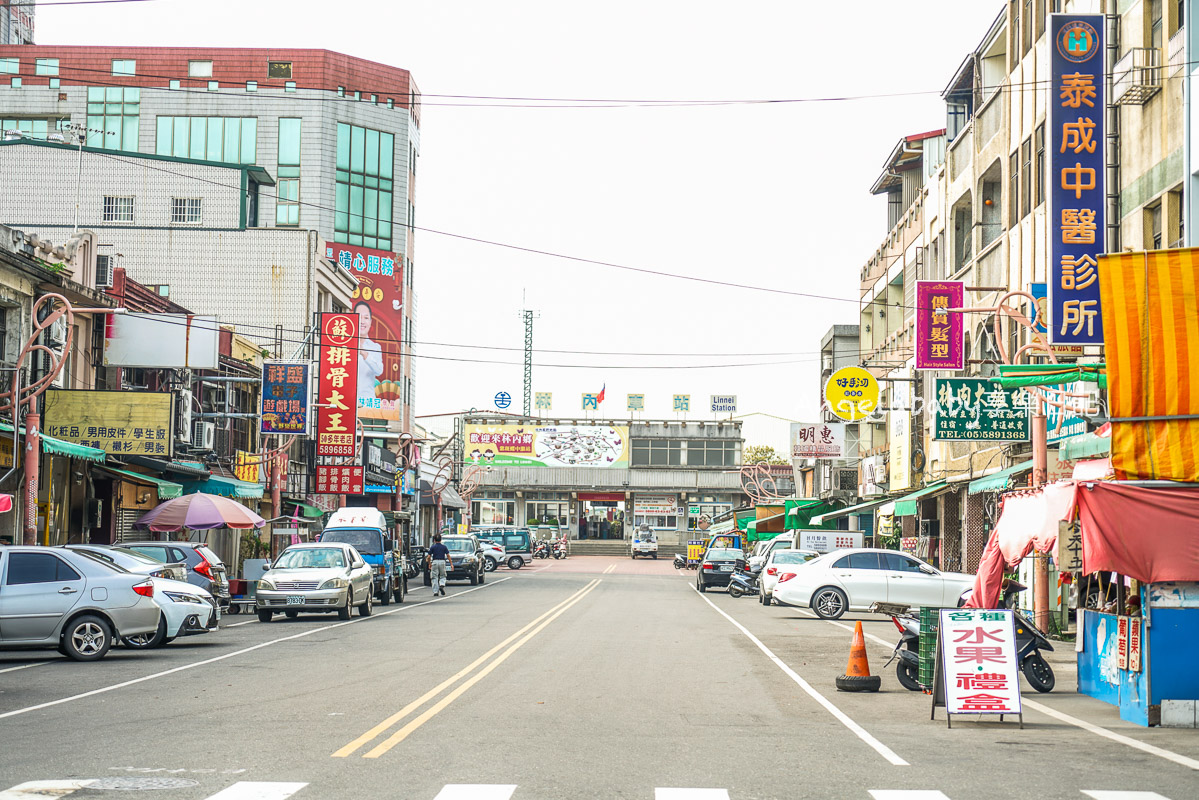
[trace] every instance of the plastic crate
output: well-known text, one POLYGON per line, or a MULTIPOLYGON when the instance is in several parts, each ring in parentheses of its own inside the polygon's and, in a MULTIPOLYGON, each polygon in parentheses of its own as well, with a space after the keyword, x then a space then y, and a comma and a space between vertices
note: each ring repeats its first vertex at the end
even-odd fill
POLYGON ((940 608, 921 607, 919 617, 920 622, 919 651, 919 681, 927 687, 931 687, 935 678, 935 663, 937 640, 937 633, 939 624, 940 608))

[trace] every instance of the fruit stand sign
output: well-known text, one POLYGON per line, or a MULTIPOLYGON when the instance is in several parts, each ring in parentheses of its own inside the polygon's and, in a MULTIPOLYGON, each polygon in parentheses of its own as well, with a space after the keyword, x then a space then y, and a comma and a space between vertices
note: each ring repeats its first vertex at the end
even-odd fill
POLYGON ((936 705, 944 705, 948 714, 983 714, 1020 715, 1022 720, 1021 700, 1013 614, 1008 609, 973 609, 959 608, 940 610, 937 658, 937 677, 933 702, 934 715, 936 705))

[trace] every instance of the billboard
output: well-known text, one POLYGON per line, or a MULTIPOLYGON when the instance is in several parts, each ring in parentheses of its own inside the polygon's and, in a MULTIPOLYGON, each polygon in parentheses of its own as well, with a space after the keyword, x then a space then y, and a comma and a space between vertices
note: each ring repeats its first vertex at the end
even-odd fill
POLYGON ((308 398, 310 385, 309 374, 309 364, 304 362, 265 361, 263 365, 260 419, 260 433, 265 434, 284 434, 307 435, 309 418, 308 398))
POLYGON ((964 308, 964 281, 916 281, 915 331, 916 335, 916 369, 921 370, 944 370, 959 371, 965 368, 964 338, 966 322, 962 313, 948 313, 948 308, 964 308))
POLYGON ((939 441, 968 441, 983 440, 1030 441, 1029 409, 1033 397, 1023 388, 996 388, 986 378, 955 378, 935 380, 936 407, 933 439, 939 441))
POLYGON ((350 313, 325 312, 320 314, 320 336, 318 374, 317 456, 354 456, 356 452, 357 406, 354 401, 359 361, 355 356, 358 349, 358 316, 350 313))
POLYGON ((359 337, 357 393, 359 414, 362 418, 400 420, 403 383, 401 371, 401 343, 403 336, 403 281, 401 261, 393 253, 339 243, 328 243, 325 255, 351 274, 359 283, 353 294, 353 310, 359 317, 359 337))
POLYGON ((103 366, 124 367, 189 369, 218 369, 220 325, 216 317, 180 314, 129 313, 106 315, 103 366))
POLYGON ((822 423, 790 423, 791 449, 790 457, 794 459, 807 458, 845 458, 845 424, 841 423, 830 424, 822 423))
POLYGON ((560 467, 626 468, 629 464, 628 426, 594 425, 568 425, 520 423, 490 425, 466 424, 463 433, 465 445, 464 462, 469 465, 560 467))
POLYGON ((55 438, 100 449, 116 455, 172 456, 174 405, 175 396, 171 393, 86 390, 56 390, 45 393, 44 433, 55 438))

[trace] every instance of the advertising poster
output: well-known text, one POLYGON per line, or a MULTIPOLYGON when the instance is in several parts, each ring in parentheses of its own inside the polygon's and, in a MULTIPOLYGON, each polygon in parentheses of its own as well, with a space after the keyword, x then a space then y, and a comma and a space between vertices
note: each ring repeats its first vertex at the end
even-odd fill
POLYGON ((401 345, 403 334, 403 279, 401 262, 393 253, 338 243, 327 244, 326 256, 352 274, 360 284, 353 294, 353 311, 359 318, 359 334, 361 341, 358 357, 357 397, 360 417, 373 419, 400 420, 402 398, 401 345))
POLYGON ((464 429, 465 447, 464 461, 468 465, 555 467, 627 467, 629 459, 628 427, 603 425, 542 425, 512 423, 493 425, 467 424, 464 429))
POLYGON ((940 613, 940 656, 947 713, 954 714, 1021 714, 1019 670, 1017 662, 1013 618, 1011 610, 957 609, 943 609, 940 613))
POLYGON ((905 490, 912 485, 911 454, 912 425, 911 424, 912 384, 904 379, 908 377, 907 370, 900 370, 892 373, 892 377, 898 378, 891 384, 891 409, 888 413, 889 421, 891 449, 889 467, 889 491, 905 490))
POLYGON ((966 321, 962 313, 937 313, 940 309, 964 308, 964 281, 916 281, 915 329, 916 333, 916 369, 921 370, 944 370, 959 371, 965 369, 964 337, 966 321))
POLYGON ((645 495, 639 494, 634 496, 633 503, 635 515, 671 516, 677 514, 678 499, 676 495, 645 495))
POLYGON ((165 392, 142 392, 83 390, 56 390, 45 392, 44 431, 46 435, 66 441, 100 449, 115 455, 132 454, 150 456, 173 456, 174 394, 165 392))
POLYGON ((320 316, 321 328, 318 371, 317 456, 352 456, 356 454, 355 441, 357 424, 355 394, 359 361, 356 355, 358 348, 358 315, 325 311, 320 316))
POLYGON ((260 420, 260 434, 285 434, 306 435, 308 431, 309 409, 308 399, 310 384, 308 362, 267 361, 263 363, 260 420))

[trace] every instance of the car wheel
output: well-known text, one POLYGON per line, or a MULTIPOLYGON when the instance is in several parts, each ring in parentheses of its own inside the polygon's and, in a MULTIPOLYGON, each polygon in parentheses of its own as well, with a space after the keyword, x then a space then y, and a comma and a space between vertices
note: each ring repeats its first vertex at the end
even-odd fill
POLYGON ((401 578, 398 588, 394 591, 393 596, 396 603, 403 604, 406 591, 406 585, 407 579, 405 578, 401 578))
POLYGON ((480 579, 478 571, 476 571, 471 573, 468 577, 469 583, 473 586, 478 585, 480 579))
POLYGON ((485 583, 486 575, 486 569, 484 568, 479 571, 478 581, 481 586, 485 583))
POLYGON ((818 590, 813 594, 810 605, 814 612, 822 619, 831 620, 839 619, 847 609, 847 598, 843 591, 835 587, 825 587, 818 590))
POLYGON ((523 565, 523 560, 518 556, 513 556, 508 559, 507 564, 508 568, 514 570, 520 569, 523 565))
POLYGON ((494 572, 498 567, 498 561, 494 557, 488 556, 485 559, 485 571, 490 572, 494 572))
POLYGON ((701 580, 697 580, 697 590, 701 593, 706 593, 706 584, 701 580))
POLYGON ((772 594, 765 593, 761 595, 761 602, 764 606, 768 606, 772 605, 773 599, 772 594))
POLYGON ((272 621, 273 613, 270 609, 257 609, 257 615, 259 622, 268 623, 272 621))
POLYGON ((378 597, 380 605, 385 606, 390 605, 392 597, 392 590, 390 586, 385 585, 383 590, 378 597))
POLYGON ((636 558, 636 553, 631 553, 630 555, 631 559, 635 560, 636 558))
POLYGON ((423 572, 423 584, 426 586, 431 586, 432 584, 431 573, 428 569, 423 572))
POLYGON ((160 615, 158 626, 155 632, 133 636, 123 637, 122 642, 126 647, 137 649, 150 649, 158 647, 167 642, 165 617, 160 615))
POLYGON ((657 560, 657 559, 658 556, 656 552, 652 554, 652 556, 653 560, 657 560))
POLYGON ((342 607, 338 608, 337 612, 339 620, 349 620, 351 616, 352 606, 353 605, 352 590, 347 590, 346 600, 342 607))
POLYGON ((103 658, 112 646, 112 633, 109 624, 100 617, 93 615, 83 615, 73 620, 63 631, 61 642, 62 652, 71 659, 78 661, 94 661, 103 658))
POLYGON ((373 595, 369 590, 365 596, 365 600, 362 604, 358 606, 358 612, 360 617, 368 617, 372 615, 373 611, 373 595))
POLYGON ((291 619, 296 619, 298 616, 298 611, 292 610, 284 612, 286 618, 291 619))

